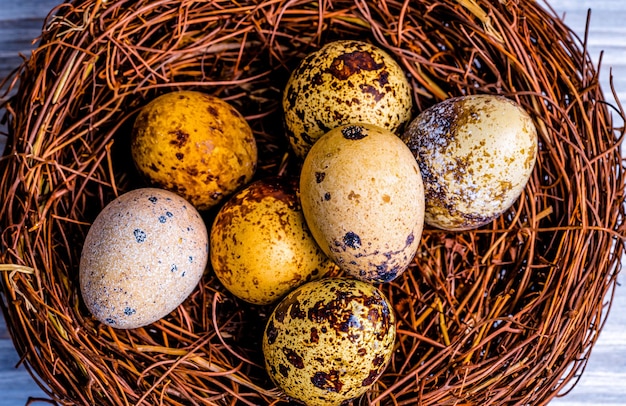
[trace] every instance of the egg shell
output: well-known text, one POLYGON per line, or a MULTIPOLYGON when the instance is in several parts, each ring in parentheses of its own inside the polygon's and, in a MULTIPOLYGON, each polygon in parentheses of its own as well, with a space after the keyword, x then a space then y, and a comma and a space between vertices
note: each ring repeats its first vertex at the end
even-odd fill
POLYGON ((258 155, 256 140, 246 119, 231 105, 220 98, 196 91, 182 90, 163 94, 153 100, 141 109, 134 123, 131 135, 131 154, 138 171, 154 186, 175 192, 189 201, 199 210, 203 211, 215 206, 236 190, 251 181, 256 170, 258 155))
POLYGON ((522 193, 532 173, 537 158, 538 142, 536 127, 530 115, 516 102, 502 96, 480 94, 447 99, 425 110, 414 119, 401 137, 412 151, 420 167, 425 187, 426 201, 425 221, 428 225, 449 231, 459 231, 477 228, 487 224, 510 208, 522 193))
POLYGON ((297 180, 293 178, 269 177, 254 182, 231 198, 221 207, 212 224, 210 236, 210 261, 217 277, 228 290, 239 298, 254 304, 263 305, 273 303, 298 286, 308 281, 319 278, 335 268, 335 264, 327 257, 314 240, 306 224, 299 201, 297 180))
POLYGON ((290 293, 276 306, 265 328, 262 345, 266 368, 271 378, 288 396, 309 406, 324 405, 338 405, 347 400, 355 398, 366 392, 383 373, 391 357, 395 340, 395 317, 392 307, 382 292, 372 284, 352 279, 338 278, 326 278, 305 284, 290 293))
POLYGON ((84 303, 93 316, 105 324, 119 329, 128 329, 146 326, 169 314, 191 294, 202 277, 208 262, 208 233, 204 222, 197 210, 183 198, 171 192, 156 188, 139 188, 123 194, 108 204, 98 215, 88 231, 81 254, 79 270, 80 289, 84 303))
POLYGON ((412 101, 412 89, 400 65, 386 52, 379 47, 363 41, 347 40, 332 41, 306 56, 292 73, 283 93, 282 101, 286 131, 291 145, 297 156, 303 158, 317 139, 330 130, 340 125, 356 123, 372 123, 396 133, 411 119, 412 101))
POLYGON ((340 267, 350 275, 369 282, 389 282, 404 272, 413 259, 420 242, 424 221, 424 189, 418 165, 410 150, 399 138, 388 130, 369 124, 340 126, 330 131, 318 140, 304 160, 300 178, 301 200, 304 215, 314 237, 324 252, 340 267))

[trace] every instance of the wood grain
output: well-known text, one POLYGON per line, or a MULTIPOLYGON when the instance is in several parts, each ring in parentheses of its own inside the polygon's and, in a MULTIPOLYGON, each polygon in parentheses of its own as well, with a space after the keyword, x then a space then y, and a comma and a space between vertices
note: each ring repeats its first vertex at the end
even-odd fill
MULTIPOLYGON (((565 22, 583 39, 588 10, 592 9, 590 30, 587 42, 588 50, 594 61, 600 61, 600 80, 608 102, 615 104, 617 100, 626 100, 626 26, 623 22, 626 14, 626 4, 621 0, 551 0, 548 4, 564 17, 565 22), (617 99, 611 94, 611 82, 615 88, 617 99)), ((623 283, 626 279, 622 273, 619 277, 620 283, 615 293, 615 299, 606 324, 594 349, 585 371, 570 393, 554 400, 551 404, 562 406, 601 405, 626 405, 626 310, 626 288, 623 283)), ((40 30, 46 15, 57 4, 58 0, 0 0, 0 35, 0 78, 5 77, 19 64, 22 57, 28 55, 40 30)), ((11 341, 3 318, 0 313, 0 406, 14 406, 27 404, 29 398, 46 398, 45 394, 38 386, 20 361, 11 341)), ((0 134, 0 151, 4 150, 4 138, 0 134)), ((615 120, 619 124, 622 120, 615 114, 615 120)), ((34 401, 33 405, 50 403, 34 401)), ((626 259, 621 262, 626 268, 626 259)))

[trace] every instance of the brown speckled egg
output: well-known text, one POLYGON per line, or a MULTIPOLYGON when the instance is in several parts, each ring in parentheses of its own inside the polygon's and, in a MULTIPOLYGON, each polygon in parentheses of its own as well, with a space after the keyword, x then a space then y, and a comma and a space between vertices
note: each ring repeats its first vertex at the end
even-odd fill
POLYGON ((98 215, 88 231, 81 254, 79 272, 81 294, 88 309, 96 319, 112 327, 126 329, 142 327, 154 322, 170 313, 190 295, 197 285, 208 263, 208 235, 205 223, 194 206, 181 197, 171 192, 156 188, 141 188, 125 193, 108 204, 98 215))
POLYGON ((327 44, 318 50, 306 56, 292 73, 284 90, 282 103, 287 134, 292 148, 299 157, 304 157, 316 140, 328 131, 340 125, 356 123, 371 123, 397 133, 410 120, 412 105, 412 92, 411 87, 400 65, 387 53, 380 48, 367 42, 351 40, 339 40, 327 44))
POLYGON ((131 154, 138 171, 154 186, 175 192, 189 201, 199 210, 206 210, 218 204, 241 187, 251 181, 257 166, 257 147, 254 135, 246 119, 229 103, 217 97, 196 91, 182 90, 163 94, 143 107, 135 120, 131 135, 131 154))
POLYGON ((383 373, 391 357, 395 339, 395 318, 392 307, 382 292, 371 284, 357 280, 341 278, 327 278, 305 284, 288 294, 276 307, 267 323, 263 338, 262 347, 267 371, 274 382, 289 397, 309 406, 326 405, 339 405, 344 401, 358 397, 367 391, 383 373))
POLYGON ((421 175, 416 161, 411 152, 401 139, 388 130, 369 124, 340 126, 330 131, 318 140, 304 160, 300 178, 301 200, 304 215, 313 235, 320 246, 335 263, 349 274, 359 279, 372 282, 389 282, 404 272, 413 259, 420 242, 424 220, 424 192, 421 175))
POLYGON ((519 104, 502 96, 486 95, 473 95, 448 99, 425 110, 413 120, 401 137, 413 152, 422 172, 426 197, 426 207, 425 222, 433 227, 453 231, 473 229, 487 224, 511 207, 526 186, 536 161, 538 146, 537 132, 531 117, 519 104))
POLYGON ((303 216, 297 193, 298 186, 296 178, 269 177, 254 182, 228 200, 221 208, 213 222, 210 234, 210 261, 217 277, 228 290, 239 298, 254 304, 265 305, 276 301, 298 286, 310 280, 320 278, 335 267, 334 263, 324 254, 311 235, 303 216))

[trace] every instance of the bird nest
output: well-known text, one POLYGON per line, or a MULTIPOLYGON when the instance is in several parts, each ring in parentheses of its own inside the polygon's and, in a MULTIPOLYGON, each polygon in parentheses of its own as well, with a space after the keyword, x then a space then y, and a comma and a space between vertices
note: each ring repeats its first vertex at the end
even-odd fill
MULTIPOLYGON (((393 357, 382 378, 354 404, 543 404, 574 386, 603 325, 624 251, 624 167, 621 153, 623 133, 613 125, 612 114, 624 117, 620 106, 606 103, 599 83, 597 70, 582 42, 549 8, 534 1, 427 0, 240 0, 191 1, 79 0, 57 6, 47 17, 37 48, 5 82, 4 119, 8 129, 7 149, 1 161, 0 206, 2 306, 13 341, 26 367, 51 398, 62 404, 109 405, 134 404, 285 404, 289 402, 271 382, 264 368, 259 343, 271 307, 246 304, 225 291, 209 268, 193 294, 169 316, 142 329, 118 330, 100 324, 88 313, 79 295, 78 272, 80 253, 89 226, 104 205, 123 192, 144 185, 129 160, 129 133, 138 110, 157 95, 176 89, 195 89, 224 98, 242 112, 253 128, 260 152, 256 177, 297 172, 300 163, 290 150, 282 125, 280 98, 289 73, 305 55, 333 39, 364 39, 388 51, 404 68, 413 88, 414 114, 446 98, 475 93, 501 94, 517 101, 532 115, 538 130, 539 149, 536 167, 520 199, 504 214, 479 230, 448 232, 425 227, 418 253, 408 271, 392 282, 379 285, 395 308, 398 329, 393 357)), ((216 213, 204 212, 207 222, 216 213)))

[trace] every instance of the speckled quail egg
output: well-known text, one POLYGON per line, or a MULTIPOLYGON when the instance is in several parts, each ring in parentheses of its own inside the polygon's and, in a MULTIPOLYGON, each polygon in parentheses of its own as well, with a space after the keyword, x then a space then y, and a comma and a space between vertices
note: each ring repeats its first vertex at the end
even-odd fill
POLYGON ((282 103, 287 136, 296 155, 303 158, 317 139, 330 130, 340 125, 356 123, 371 123, 397 133, 411 118, 412 100, 411 87, 400 65, 387 53, 380 48, 367 42, 352 40, 337 40, 329 43, 306 56, 292 73, 284 90, 282 103))
POLYGON ((203 220, 194 206, 177 194, 157 188, 139 188, 121 195, 103 208, 90 227, 83 246, 79 266, 80 289, 85 305, 95 318, 107 325, 122 329, 143 327, 160 319, 170 313, 188 297, 199 283, 208 262, 208 232, 203 220))
POLYGON ((325 405, 339 405, 343 402, 357 397, 366 392, 383 373, 391 357, 395 339, 395 317, 392 307, 382 292, 372 284, 352 279, 338 278, 326 278, 305 284, 288 294, 275 308, 265 328, 262 345, 266 368, 273 381, 289 397, 310 406, 325 405))
POLYGON ((422 180, 418 165, 410 150, 399 137, 388 130, 371 124, 340 126, 328 132, 314 144, 303 163, 300 178, 301 202, 305 218, 314 237, 322 249, 334 262, 351 276, 370 282, 387 282, 393 280, 405 271, 413 259, 419 245, 423 228, 425 199, 422 180))
POLYGON ((273 303, 298 286, 310 280, 316 279, 326 274, 337 266, 324 253, 315 242, 306 224, 298 198, 298 184, 296 178, 268 177, 254 182, 230 198, 220 209, 215 218, 210 231, 210 259, 214 272, 225 288, 238 297, 250 303, 261 305, 273 303))
POLYGON ((483 94, 451 98, 434 105, 420 113, 410 124, 401 137, 413 152, 422 172, 426 197, 425 223, 444 230, 457 231, 477 228, 490 222, 510 208, 523 191, 531 175, 537 157, 538 141, 536 128, 530 115, 516 102, 502 96, 483 94))
POLYGON ((217 97, 195 91, 181 90, 167 93, 159 96, 143 107, 135 120, 132 130, 130 147, 133 160, 138 170, 151 185, 175 192, 189 201, 199 210, 203 211, 215 206, 236 190, 251 181, 257 166, 257 147, 254 135, 246 119, 229 103, 217 97))

